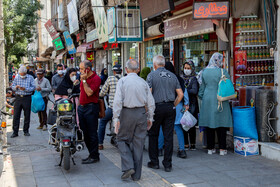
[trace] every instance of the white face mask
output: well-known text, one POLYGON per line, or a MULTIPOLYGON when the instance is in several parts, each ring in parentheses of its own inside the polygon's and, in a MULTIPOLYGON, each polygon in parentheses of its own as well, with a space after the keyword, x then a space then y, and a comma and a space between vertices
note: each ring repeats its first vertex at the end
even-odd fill
POLYGON ((184 69, 185 76, 186 75, 190 75, 192 72, 192 70, 186 69, 184 69))
POLYGON ((19 76, 23 79, 27 78, 26 77, 26 75, 22 76, 19 76))
POLYGON ((56 72, 60 75, 64 74, 63 73, 63 70, 59 70, 56 72))
POLYGON ((76 75, 75 75, 71 77, 70 78, 72 82, 76 81, 76 75))

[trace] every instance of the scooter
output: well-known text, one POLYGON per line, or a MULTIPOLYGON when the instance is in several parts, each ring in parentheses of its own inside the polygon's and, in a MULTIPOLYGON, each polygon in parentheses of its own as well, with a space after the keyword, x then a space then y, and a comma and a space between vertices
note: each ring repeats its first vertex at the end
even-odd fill
POLYGON ((49 144, 54 145, 57 152, 60 152, 60 162, 58 166, 62 166, 62 161, 65 170, 70 170, 70 157, 74 165, 76 165, 73 156, 75 152, 83 150, 83 144, 84 138, 83 131, 79 127, 77 123, 76 114, 76 105, 75 98, 80 95, 72 93, 72 89, 68 89, 68 99, 60 99, 54 102, 50 101, 54 104, 54 110, 57 115, 56 122, 49 130, 49 144))

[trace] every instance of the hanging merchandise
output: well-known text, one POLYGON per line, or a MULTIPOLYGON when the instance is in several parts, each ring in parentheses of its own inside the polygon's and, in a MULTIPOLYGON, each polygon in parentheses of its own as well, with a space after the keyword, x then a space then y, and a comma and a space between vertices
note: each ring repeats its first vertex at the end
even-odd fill
POLYGON ((246 51, 235 51, 235 67, 237 71, 244 70, 248 69, 247 68, 247 55, 246 51))

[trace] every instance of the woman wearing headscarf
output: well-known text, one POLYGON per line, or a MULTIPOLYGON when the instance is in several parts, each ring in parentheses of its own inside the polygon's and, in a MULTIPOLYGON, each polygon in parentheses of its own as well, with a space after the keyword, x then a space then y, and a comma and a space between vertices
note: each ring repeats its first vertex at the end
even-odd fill
POLYGON ((75 68, 71 68, 69 69, 68 69, 62 81, 58 87, 57 88, 55 92, 55 100, 59 99, 60 98, 67 98, 68 96, 68 88, 73 89, 72 92, 73 93, 79 93, 80 91, 79 80, 77 80, 77 72, 75 68))
MULTIPOLYGON (((184 140, 184 136, 182 127, 180 121, 182 117, 185 110, 188 110, 189 100, 188 93, 184 85, 184 81, 180 76, 176 75, 173 64, 170 62, 166 62, 165 67, 167 70, 175 74, 178 79, 183 91, 184 91, 184 97, 180 103, 176 106, 176 116, 175 120, 174 127, 177 137, 179 145, 179 149, 177 153, 177 157, 182 158, 187 158, 187 155, 184 146, 185 145, 184 140)), ((163 133, 160 132, 159 141, 159 147, 160 145, 162 146, 158 148, 162 150, 163 146, 163 133)), ((161 152, 163 151, 158 151, 161 152)))
POLYGON ((151 71, 152 70, 148 67, 144 67, 140 73, 140 77, 144 79, 145 80, 146 80, 148 75, 151 71))
MULTIPOLYGON (((188 60, 183 64, 184 72, 183 78, 184 80, 184 85, 187 90, 189 97, 189 111, 197 120, 198 118, 198 116, 199 110, 197 97, 199 89, 198 82, 196 76, 195 67, 193 61, 189 60, 188 60)), ((190 131, 184 131, 185 148, 190 148, 190 150, 196 150, 196 126, 193 127, 188 130, 190 131), (190 142, 190 146, 189 143, 189 141, 190 142), (190 137, 190 141, 189 140, 190 137)))
POLYGON ((101 72, 101 77, 100 75, 101 81, 101 85, 104 85, 108 77, 108 75, 107 68, 103 68, 101 72))
POLYGON ((220 79, 222 75, 221 70, 222 70, 224 75, 228 78, 230 78, 228 72, 224 69, 222 69, 223 63, 223 55, 217 52, 212 55, 209 64, 205 69, 202 74, 202 83, 200 87, 198 96, 202 101, 200 112, 199 121, 199 126, 206 127, 207 136, 207 140, 208 154, 212 154, 216 152, 215 147, 215 132, 217 133, 219 145, 220 153, 222 156, 227 154, 226 145, 226 134, 227 128, 232 127, 232 117, 230 108, 228 100, 223 102, 223 110, 218 112, 218 103, 217 96, 218 86, 220 79))

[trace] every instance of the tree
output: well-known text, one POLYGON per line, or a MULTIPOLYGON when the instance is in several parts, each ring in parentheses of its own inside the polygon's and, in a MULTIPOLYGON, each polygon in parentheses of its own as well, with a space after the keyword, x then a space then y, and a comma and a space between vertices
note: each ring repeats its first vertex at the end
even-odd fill
POLYGON ((36 36, 37 31, 36 28, 37 23, 40 18, 38 13, 43 7, 38 0, 3 0, 4 16, 4 31, 6 43, 5 46, 5 52, 6 64, 10 60, 14 59, 16 57, 18 64, 20 61, 21 57, 26 56, 27 52, 27 47, 28 43, 31 43, 36 36))

